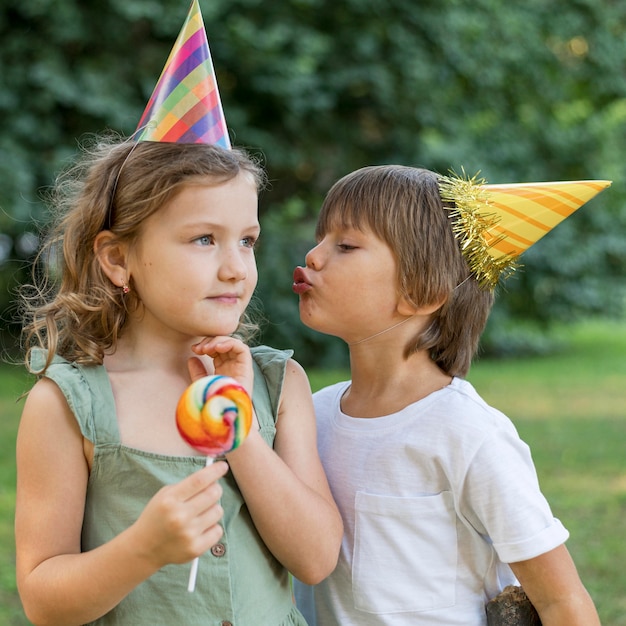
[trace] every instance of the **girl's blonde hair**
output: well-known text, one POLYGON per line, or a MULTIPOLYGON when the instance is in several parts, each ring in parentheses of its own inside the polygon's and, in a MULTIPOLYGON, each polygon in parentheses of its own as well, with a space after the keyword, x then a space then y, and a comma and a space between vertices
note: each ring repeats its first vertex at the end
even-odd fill
POLYGON ((439 192, 438 175, 428 170, 396 165, 365 167, 343 177, 331 188, 324 201, 317 223, 317 239, 336 226, 370 230, 390 247, 398 261, 398 292, 417 307, 443 302, 442 306, 433 314, 430 325, 406 346, 406 356, 420 350, 426 350, 443 371, 451 375, 466 376, 493 303, 493 293, 480 287, 465 261, 453 232, 449 210, 454 207, 444 205, 439 192))
MULTIPOLYGON (((132 244, 137 240, 144 220, 157 211, 191 179, 202 177, 218 184, 231 180, 240 173, 248 173, 254 180, 258 191, 265 185, 265 175, 261 166, 241 149, 226 150, 214 145, 122 141, 114 136, 100 138, 90 147, 83 147, 83 159, 59 176, 49 198, 55 217, 34 266, 34 284, 22 290, 22 312, 25 319, 24 332, 28 363, 30 348, 41 347, 48 351, 46 365, 38 374, 43 374, 56 353, 69 361, 87 364, 101 364, 105 353, 114 348, 129 311, 135 310, 139 304, 133 289, 125 296, 104 274, 94 252, 94 240, 101 231, 110 230, 118 242, 132 244)), ((238 332, 246 337, 256 327, 242 318, 238 332)))

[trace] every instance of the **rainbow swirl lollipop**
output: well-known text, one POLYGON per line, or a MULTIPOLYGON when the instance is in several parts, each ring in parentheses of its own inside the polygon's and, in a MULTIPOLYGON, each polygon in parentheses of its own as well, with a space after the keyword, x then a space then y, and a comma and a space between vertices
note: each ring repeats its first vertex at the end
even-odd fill
POLYGON ((209 457, 216 457, 229 452, 239 446, 248 434, 252 423, 252 404, 248 393, 235 379, 221 375, 205 376, 192 383, 181 396, 176 411, 176 423, 180 434, 189 444, 209 457))
MULTIPOLYGON (((206 465, 212 464, 213 458, 229 452, 241 444, 250 431, 253 411, 251 399, 246 391, 235 379, 220 375, 205 376, 194 382, 185 390, 178 403, 176 411, 176 423, 180 434, 189 444, 206 455, 206 465)), ((199 562, 197 557, 193 561, 189 579, 188 592, 194 592, 199 562)))

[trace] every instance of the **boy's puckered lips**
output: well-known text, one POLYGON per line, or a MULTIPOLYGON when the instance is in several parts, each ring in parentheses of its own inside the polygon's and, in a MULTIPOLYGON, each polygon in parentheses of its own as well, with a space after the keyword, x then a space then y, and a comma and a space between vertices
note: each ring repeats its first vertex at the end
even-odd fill
POLYGON ((306 274, 304 268, 300 267, 296 267, 294 271, 292 289, 296 294, 301 295, 311 289, 312 285, 307 279, 306 274))

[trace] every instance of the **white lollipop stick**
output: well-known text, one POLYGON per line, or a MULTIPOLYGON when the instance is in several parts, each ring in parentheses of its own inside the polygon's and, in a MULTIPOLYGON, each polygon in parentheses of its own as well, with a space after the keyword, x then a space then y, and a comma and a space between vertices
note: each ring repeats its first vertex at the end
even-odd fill
MULTIPOLYGON (((234 379, 224 375, 210 375, 194 381, 185 391, 179 400, 176 410, 176 424, 180 434, 191 446, 204 453, 206 457, 206 466, 212 465, 213 459, 238 447, 248 434, 252 423, 253 409, 251 399, 244 387, 234 379)), ((187 592, 194 592, 200 557, 196 557, 192 563, 187 592)))
MULTIPOLYGON (((196 581, 199 563, 199 557, 195 557, 192 562, 192 564, 187 588, 188 592, 194 592, 195 590, 196 581)), ((213 458, 207 455, 206 460, 206 466, 210 466, 213 462, 213 458)))
POLYGON ((193 559, 190 574, 187 591, 189 592, 194 592, 199 562, 199 558, 197 557, 193 559))

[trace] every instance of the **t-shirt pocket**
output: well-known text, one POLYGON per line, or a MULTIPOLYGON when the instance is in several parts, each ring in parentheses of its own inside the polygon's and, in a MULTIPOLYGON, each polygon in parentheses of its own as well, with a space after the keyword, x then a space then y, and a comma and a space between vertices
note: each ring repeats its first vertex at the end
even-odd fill
POLYGON ((353 563, 353 591, 356 609, 375 614, 433 610, 453 606, 455 602, 457 551, 456 516, 452 492, 416 497, 394 497, 357 492, 355 504, 355 533, 353 563))

